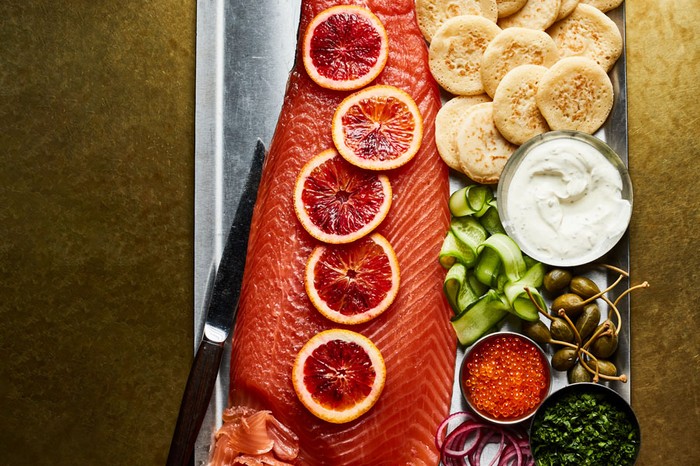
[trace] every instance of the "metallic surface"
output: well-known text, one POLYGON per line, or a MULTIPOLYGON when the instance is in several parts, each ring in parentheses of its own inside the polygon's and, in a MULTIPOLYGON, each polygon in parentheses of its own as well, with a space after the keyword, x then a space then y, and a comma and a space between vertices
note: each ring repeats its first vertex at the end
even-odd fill
MULTIPOLYGON (((258 138, 269 145, 281 106, 288 76, 294 62, 300 2, 261 0, 254 2, 233 2, 222 0, 199 0, 197 4, 197 48, 195 142, 195 300, 194 307, 195 347, 199 344, 205 312, 206 297, 213 269, 220 255, 226 227, 236 209, 254 146, 258 138)), ((195 447, 195 465, 205 464, 214 433, 221 424, 221 416, 227 404, 231 341, 226 346, 213 396, 195 447)))
MULTIPOLYGON (((612 82, 615 99, 611 114, 603 126, 594 134, 618 154, 623 163, 629 166, 628 141, 626 66, 627 62, 624 52, 609 73, 612 82)), ((618 349, 612 359, 620 374, 626 374, 629 378, 627 384, 617 381, 607 382, 606 386, 613 389, 629 402, 631 401, 631 392, 634 381, 631 374, 632 350, 630 342, 630 299, 629 295, 622 298, 618 306, 622 316, 619 337, 618 349)), ((617 244, 601 261, 629 271, 630 257, 629 229, 617 244)), ((586 276, 595 281, 601 288, 609 285, 617 279, 617 274, 601 269, 581 270, 586 276)), ((627 5, 623 5, 607 14, 616 23, 622 34, 624 40, 626 31, 625 10, 627 5)), ((453 389, 451 411, 465 410, 469 407, 462 396, 456 377, 453 389)), ((566 373, 553 371, 551 392, 553 392, 567 385, 566 373)), ((607 295, 613 302, 624 289, 630 285, 630 279, 623 279, 621 283, 607 295)), ((503 325, 504 330, 518 331, 519 326, 518 320, 509 317, 503 325)), ((464 178, 453 174, 451 184, 453 191, 464 185, 464 178)), ((465 348, 458 348, 456 363, 456 367, 460 367, 464 354, 465 348)), ((608 305, 599 301, 603 320, 608 314, 608 305)), ((548 344, 547 353, 550 358, 554 351, 548 344)), ((632 174, 632 185, 635 186, 635 179, 632 174)))
POLYGON ((169 452, 167 464, 173 466, 189 464, 203 420, 208 410, 214 387, 217 383, 223 352, 236 321, 239 300, 246 261, 250 229, 266 151, 264 144, 258 139, 243 191, 239 199, 233 220, 227 236, 225 245, 215 273, 213 288, 205 309, 204 329, 202 335, 196 337, 199 341, 194 360, 183 394, 182 401, 169 452))
MULTIPOLYGON (((197 85, 195 218, 196 222, 195 265, 195 335, 199 335, 199 328, 204 317, 201 298, 220 248, 221 226, 236 208, 241 175, 248 163, 243 148, 257 135, 262 138, 271 137, 282 100, 287 77, 292 65, 295 51, 300 1, 286 2, 261 1, 254 4, 220 0, 198 2, 198 36, 197 85)), ((618 154, 624 163, 628 163, 626 61, 624 53, 610 72, 616 101, 608 121, 596 134, 618 154)), ((197 442, 195 464, 205 464, 214 433, 221 423, 221 416, 227 400, 229 360, 222 365, 214 397, 197 442)), ((629 302, 624 298, 619 307, 623 317, 619 348, 613 361, 622 373, 629 373, 630 361, 629 316, 629 302)), ((629 265, 629 239, 626 233, 605 260, 627 271, 629 265)), ((452 399, 452 411, 468 409, 457 383, 457 369, 452 399)), ((597 270, 586 273, 602 287, 614 281, 616 276, 597 270)), ((609 13, 624 35, 625 23, 623 6, 609 13)), ((614 382, 608 384, 629 401, 631 381, 625 384, 614 382)), ((552 390, 566 385, 566 373, 554 373, 552 390)), ((462 187, 467 179, 453 173, 451 180, 452 191, 462 187)), ((505 323, 505 329, 516 330, 519 323, 511 319, 505 323)), ((460 367, 464 351, 460 347, 455 365, 460 367)), ((608 312, 604 302, 601 307, 604 318, 608 312)), ((626 280, 614 292, 619 293, 624 287, 626 280)))
MULTIPOLYGON (((193 349, 193 325, 195 224, 194 209, 195 138, 196 1, 155 0, 118 2, 26 0, 0 1, 0 232, 0 413, 0 463, 4 465, 164 465, 193 349)), ((700 199, 697 176, 700 171, 699 105, 700 13, 694 0, 634 0, 626 3, 626 39, 629 165, 636 195, 629 235, 632 283, 648 280, 652 287, 632 294, 630 319, 631 399, 645 438, 637 465, 700 465, 700 451, 694 446, 700 435, 700 335, 697 330, 700 268, 700 199)), ((237 37, 239 47, 286 2, 259 2, 269 10, 262 13, 247 0, 249 10, 240 12, 251 24, 237 37)), ((249 155, 257 135, 267 143, 275 125, 270 121, 239 150, 249 155)), ((273 83, 262 83, 279 106, 286 76, 273 83)), ((293 60, 288 56, 277 72, 286 74, 293 60)), ((256 59, 249 57, 243 63, 249 73, 256 59)), ((289 31, 296 31, 296 18, 289 18, 289 31)), ((270 39, 281 47, 283 33, 270 39)))

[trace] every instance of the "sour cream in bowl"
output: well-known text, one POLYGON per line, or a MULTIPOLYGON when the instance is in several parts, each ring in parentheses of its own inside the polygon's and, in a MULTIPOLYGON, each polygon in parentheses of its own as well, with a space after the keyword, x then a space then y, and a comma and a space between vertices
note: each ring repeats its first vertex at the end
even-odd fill
POLYGON ((585 264, 600 258, 616 245, 624 234, 630 222, 632 210, 632 186, 628 171, 621 159, 609 146, 596 137, 576 131, 553 131, 533 138, 517 149, 505 165, 498 184, 497 199, 500 218, 506 232, 520 247, 525 254, 546 264, 565 267, 585 264))

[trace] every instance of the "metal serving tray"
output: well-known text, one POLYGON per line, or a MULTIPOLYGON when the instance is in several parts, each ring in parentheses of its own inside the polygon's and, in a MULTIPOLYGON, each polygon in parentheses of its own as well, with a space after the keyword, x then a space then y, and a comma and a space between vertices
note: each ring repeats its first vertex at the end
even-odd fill
MULTIPOLYGON (((257 139, 269 146, 281 107, 288 77, 294 63, 301 0, 197 0, 195 172, 194 349, 198 346, 202 333, 206 307, 214 270, 221 254, 226 235, 235 212, 257 139)), ((614 87, 615 102, 611 116, 596 136, 608 143, 627 164, 628 158, 626 73, 626 60, 624 53, 610 73, 614 87)), ((227 403, 230 360, 230 341, 226 350, 213 396, 195 447, 195 465, 206 465, 213 435, 221 424, 221 415, 227 403)), ((626 296, 619 304, 623 319, 616 364, 621 372, 630 375, 629 301, 626 296)), ((629 270, 629 241, 627 233, 605 260, 625 270, 629 270)), ((616 23, 625 36, 624 5, 608 14, 616 23)), ((588 275, 600 285, 609 283, 617 277, 600 271, 588 275)), ((452 405, 452 411, 467 409, 455 383, 452 405)), ((630 382, 610 384, 629 401, 631 387, 630 382)), ((450 181, 453 190, 463 185, 465 179, 453 174, 450 181)), ((565 385, 565 377, 557 375, 552 389, 565 385)), ((458 368, 464 352, 460 348, 456 362, 458 368)), ((624 281, 616 289, 624 290, 624 281)))

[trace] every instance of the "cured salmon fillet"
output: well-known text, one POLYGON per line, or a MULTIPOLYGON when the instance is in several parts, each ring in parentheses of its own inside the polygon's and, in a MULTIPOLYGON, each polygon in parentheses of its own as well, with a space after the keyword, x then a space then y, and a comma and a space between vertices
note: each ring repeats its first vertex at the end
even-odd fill
MULTIPOLYGON (((332 147, 331 120, 336 106, 350 93, 325 90, 311 81, 303 68, 300 51, 290 76, 281 114, 266 160, 251 229, 248 254, 231 356, 230 405, 268 411, 299 438, 299 453, 294 464, 313 465, 437 465, 440 459, 433 442, 438 423, 448 414, 454 371, 456 339, 449 323, 451 313, 442 295, 443 271, 436 260, 450 219, 447 204, 449 189, 447 168, 436 153, 434 138, 434 118, 440 106, 439 91, 428 70, 427 49, 414 17, 414 0, 371 0, 352 2, 368 7, 382 20, 388 33, 390 51, 387 65, 375 83, 395 85, 409 93, 417 103, 424 119, 424 138, 420 152, 404 167, 388 172, 395 197, 389 214, 377 230, 394 245, 401 271, 401 286, 396 300, 388 310, 370 322, 350 327, 374 341, 385 358, 387 378, 384 390, 374 408, 353 422, 337 425, 320 420, 304 408, 294 392, 291 378, 293 362, 300 348, 316 333, 338 326, 317 312, 306 295, 303 279, 305 264, 317 242, 304 230, 294 214, 293 186, 304 163, 322 151, 332 147)), ((339 2, 326 0, 303 0, 300 33, 317 13, 339 2)))

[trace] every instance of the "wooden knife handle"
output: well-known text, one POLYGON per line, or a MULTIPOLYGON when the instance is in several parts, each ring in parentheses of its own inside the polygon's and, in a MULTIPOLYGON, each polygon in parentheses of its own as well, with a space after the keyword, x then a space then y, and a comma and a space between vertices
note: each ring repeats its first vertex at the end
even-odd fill
POLYGON ((186 466, 191 461, 195 443, 209 403, 216 380, 224 348, 223 343, 219 344, 211 342, 205 339, 199 345, 187 382, 167 460, 166 466, 186 466))

